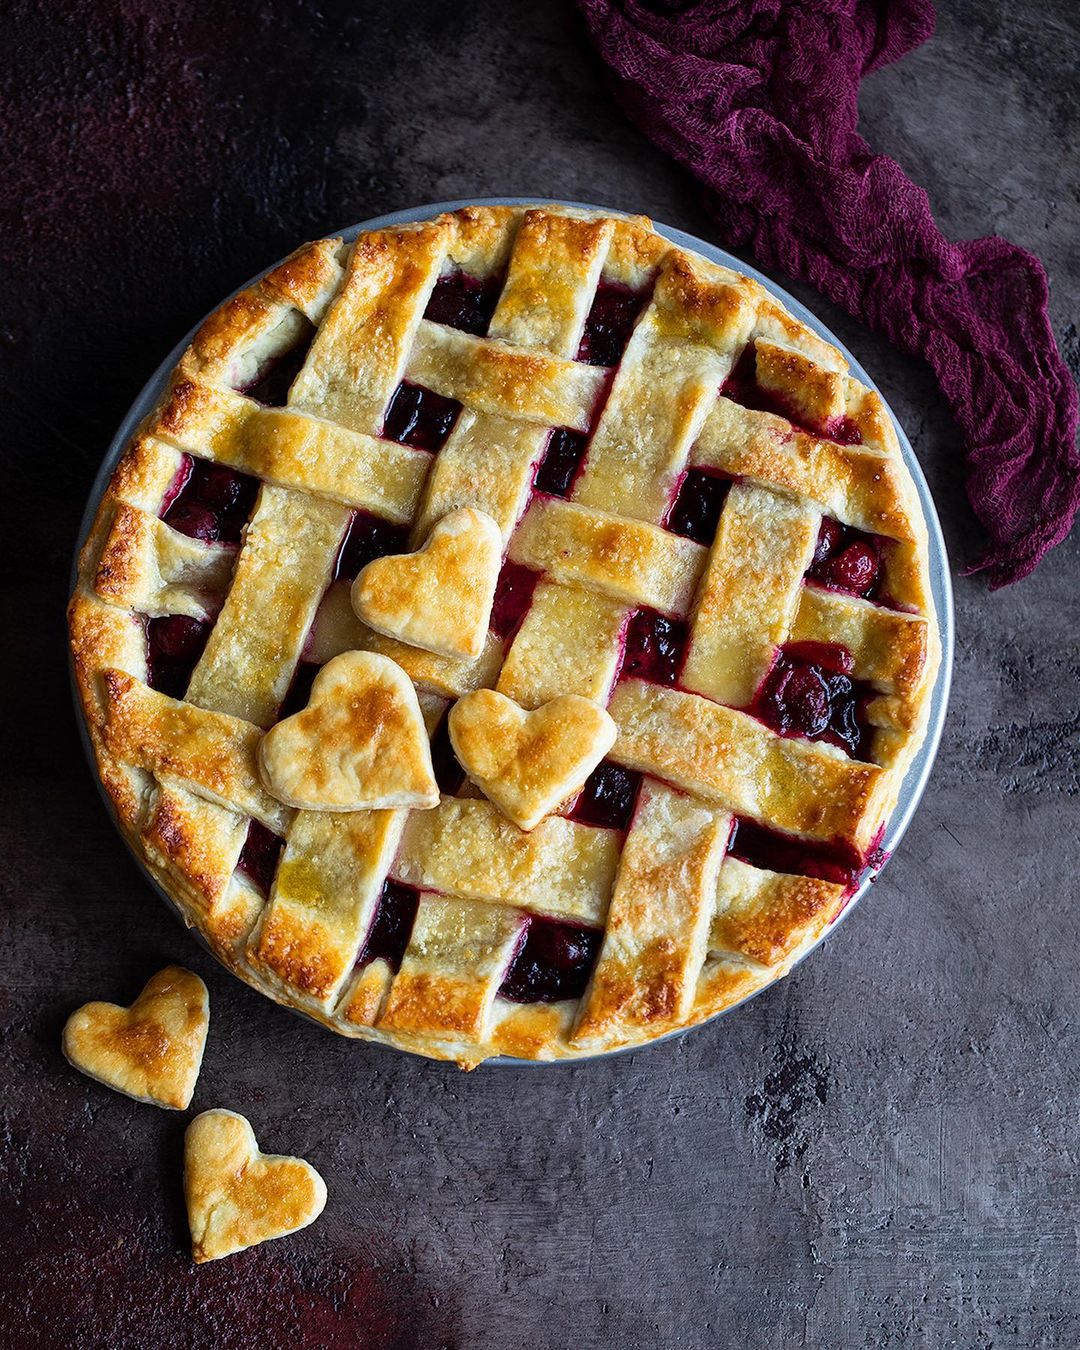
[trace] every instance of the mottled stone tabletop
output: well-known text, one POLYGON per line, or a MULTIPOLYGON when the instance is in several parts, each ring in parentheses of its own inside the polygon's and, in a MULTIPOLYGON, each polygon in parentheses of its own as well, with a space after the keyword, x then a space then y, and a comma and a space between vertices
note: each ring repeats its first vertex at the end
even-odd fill
MULTIPOLYGON (((82 757, 68 695, 62 622, 70 554, 86 493, 115 425, 164 352, 222 295, 300 240, 404 205, 467 196, 530 194, 596 200, 714 238, 691 180, 642 140, 611 100, 570 3, 344 4, 132 0, 40 7, 18 0, 6 8, 0 319, 5 464, 3 868, 0 1343, 24 1346, 642 1347, 1074 1347, 1079 1343, 1076 1005, 1080 763, 1077 534, 1024 583, 998 594, 957 574, 957 653, 951 712, 930 787, 901 849, 867 899, 794 974, 739 1011, 672 1043, 581 1067, 457 1070, 337 1039, 273 1005, 220 971, 151 893, 114 833, 82 757), (184 1116, 135 1104, 73 1073, 57 1043, 65 1015, 91 996, 127 1001, 165 960, 189 963, 210 985, 213 1029, 195 1104, 242 1110, 267 1148, 307 1156, 330 1184, 326 1215, 304 1234, 198 1270, 189 1260, 179 1179, 184 1116)), ((1079 16, 1075 1, 941 0, 937 37, 863 88, 863 131, 926 186, 944 229, 955 238, 996 231, 1040 253, 1052 278, 1054 327, 1075 368, 1080 352, 1079 16)), ((793 286, 873 373, 907 430, 935 492, 957 573, 979 543, 962 491, 956 437, 927 372, 806 289, 793 286)))

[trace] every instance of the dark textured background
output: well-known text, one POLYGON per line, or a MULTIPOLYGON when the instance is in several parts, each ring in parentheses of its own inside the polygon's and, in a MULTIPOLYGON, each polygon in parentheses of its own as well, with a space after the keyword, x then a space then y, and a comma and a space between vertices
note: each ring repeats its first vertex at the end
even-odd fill
MULTIPOLYGON (((305 238, 405 205, 460 196, 537 193, 639 210, 712 239, 692 182, 640 139, 612 103, 569 3, 277 4, 199 0, 31 4, 5 6, 0 324, 4 489, 3 875, 0 1344, 65 1347, 346 1345, 390 1347, 1074 1347, 1079 1343, 1076 1029, 1080 760, 1076 536, 1014 590, 989 596, 982 582, 959 580, 956 692, 937 767, 917 820, 874 893, 797 973, 737 1013, 672 1044, 578 1068, 459 1071, 339 1040, 270 1004, 218 970, 153 897, 113 832, 82 759, 67 695, 62 615, 70 553, 86 492, 117 421, 165 351, 228 290, 305 238), (213 1027, 194 1107, 225 1105, 246 1113, 265 1147, 311 1158, 330 1184, 326 1215, 304 1234, 196 1271, 188 1258, 180 1183, 183 1116, 137 1105, 69 1071, 57 1049, 63 1018, 86 997, 128 999, 166 959, 191 964, 210 984, 213 1027)), ((1041 254, 1052 278, 1054 327, 1075 365, 1080 347, 1079 23, 1075 1, 942 0, 937 38, 863 89, 863 130, 927 186, 945 230, 958 238, 996 230, 1041 254)), ((795 288, 872 371, 909 433, 937 496, 954 559, 971 558, 978 543, 960 490, 955 437, 926 373, 805 289, 795 288)))

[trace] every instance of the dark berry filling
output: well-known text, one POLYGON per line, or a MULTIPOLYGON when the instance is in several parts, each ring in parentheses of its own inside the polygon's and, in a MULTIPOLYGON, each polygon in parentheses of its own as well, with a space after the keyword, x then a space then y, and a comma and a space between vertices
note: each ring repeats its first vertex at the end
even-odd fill
POLYGON ((264 894, 269 894, 285 841, 259 822, 251 820, 244 846, 238 862, 238 868, 247 875, 264 894))
POLYGON ((371 927, 357 961, 357 966, 364 966, 378 959, 385 960, 395 972, 399 969, 409 941, 417 912, 419 891, 415 888, 388 878, 384 884, 371 927))
POLYGON ((458 791, 465 779, 465 773, 455 755, 449 736, 448 719, 444 716, 431 739, 431 754, 435 778, 440 792, 446 795, 453 795, 458 791))
POLYGON ((403 382, 398 387, 386 412, 382 432, 384 438, 433 453, 438 451, 446 441, 463 406, 458 402, 411 383, 403 382))
POLYGON ((205 459, 188 457, 191 461, 191 468, 182 485, 162 514, 162 519, 179 533, 206 543, 239 544, 245 526, 252 512, 260 485, 259 479, 205 459))
POLYGON ((620 674, 622 678, 639 678, 660 684, 671 685, 676 684, 683 662, 688 636, 688 626, 686 622, 649 608, 643 608, 634 612, 627 629, 623 662, 620 674))
POLYGON ((603 931, 532 915, 527 921, 524 937, 511 963, 499 992, 502 998, 518 1003, 553 1002, 580 998, 584 993, 602 942, 603 931))
POLYGON ((857 423, 849 417, 841 415, 828 420, 820 433, 823 437, 845 445, 855 445, 861 443, 862 435, 857 423))
POLYGON ((146 625, 148 681, 150 687, 176 699, 183 699, 193 671, 204 651, 212 627, 212 623, 183 616, 166 616, 148 619, 146 625))
POLYGON ((617 283, 600 283, 585 325, 576 360, 595 366, 612 367, 618 363, 628 343, 635 323, 649 297, 648 291, 636 291, 617 283))
POLYGON ((289 391, 293 382, 303 366, 311 347, 316 330, 313 326, 304 339, 282 355, 270 360, 254 381, 238 391, 266 406, 280 407, 286 404, 289 391))
POLYGON ((668 517, 667 529, 704 545, 710 545, 714 540, 723 506, 731 485, 730 479, 702 469, 690 469, 683 478, 668 517))
POLYGON ((743 350, 720 390, 722 396, 744 407, 760 411, 778 412, 779 410, 764 391, 758 386, 756 376, 756 351, 753 343, 749 343, 743 350))
POLYGON ((869 599, 877 598, 880 592, 882 575, 882 542, 879 537, 858 531, 829 517, 823 517, 815 550, 806 578, 826 588, 869 599))
POLYGON ((538 572, 518 564, 505 562, 498 580, 489 624, 490 630, 503 640, 510 638, 520 625, 531 604, 534 591, 540 577, 538 572))
POLYGON ((847 445, 858 444, 862 438, 857 424, 850 418, 842 415, 831 418, 821 425, 809 424, 801 413, 778 393, 762 388, 757 380, 755 347, 751 342, 744 350, 721 389, 721 395, 749 409, 775 414, 814 436, 847 445))
POLYGON ((352 517, 335 564, 334 579, 353 580, 368 563, 381 556, 403 553, 408 550, 408 528, 393 523, 364 511, 355 511, 352 517))
POLYGON ((453 271, 439 277, 425 311, 424 318, 479 336, 486 335, 503 287, 503 277, 495 276, 482 280, 460 271, 453 271))
POLYGON ((824 844, 806 841, 771 829, 745 818, 736 818, 726 851, 732 856, 752 866, 784 874, 807 876, 835 883, 852 890, 865 864, 855 850, 842 843, 824 844))
POLYGON ((587 445, 587 435, 564 428, 557 428, 551 433, 545 453, 537 470, 534 484, 537 491, 560 497, 567 496, 583 461, 587 445))
POLYGON ((570 815, 571 819, 584 824, 622 831, 628 828, 636 805, 641 775, 635 771, 604 759, 587 779, 570 815))
POLYGON ((282 720, 304 709, 308 704, 314 680, 321 668, 318 663, 307 661, 300 661, 297 666, 291 683, 278 713, 278 720, 282 720))
POLYGON ((865 716, 865 708, 872 694, 863 684, 851 678, 852 658, 844 648, 825 643, 793 643, 779 649, 773 665, 756 696, 751 711, 779 734, 826 741, 844 750, 854 758, 867 760, 873 731, 865 716))

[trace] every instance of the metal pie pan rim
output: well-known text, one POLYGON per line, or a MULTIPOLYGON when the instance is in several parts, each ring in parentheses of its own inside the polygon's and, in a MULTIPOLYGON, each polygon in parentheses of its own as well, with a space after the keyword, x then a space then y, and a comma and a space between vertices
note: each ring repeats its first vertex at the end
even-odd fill
MULTIPOLYGON (((840 915, 788 969, 789 974, 829 938, 863 898, 891 860, 916 811, 932 771, 945 721, 952 675, 954 644, 954 615, 952 585, 944 537, 929 486, 902 425, 882 395, 883 402, 897 434, 903 459, 914 481, 928 533, 930 583, 939 625, 941 656, 924 739, 902 783, 895 807, 886 823, 881 846, 888 857, 877 873, 865 876, 840 915)), ((140 391, 117 429, 93 482, 79 528, 71 569, 69 593, 77 583, 79 554, 116 465, 134 431, 151 411, 178 361, 204 320, 200 320, 170 351, 140 391)), ((854 376, 881 395, 875 381, 835 334, 803 304, 765 274, 726 251, 677 228, 652 221, 654 229, 672 243, 757 280, 796 317, 843 354, 854 376)), ((379 216, 332 233, 350 242, 363 232, 422 220, 468 206, 561 206, 622 216, 630 214, 614 208, 558 198, 516 196, 512 197, 465 198, 418 206, 379 216)), ((487 1066, 506 1068, 565 1067, 629 1054, 676 1039, 730 1014, 780 982, 775 978, 730 1006, 693 1025, 677 1029, 646 1042, 568 1059, 530 1060, 498 1055, 482 1062, 487 1066)), ((116 829, 147 883, 182 922, 182 915, 166 890, 157 882, 123 834, 100 778, 81 707, 69 658, 69 674, 80 739, 98 792, 116 829)), ((256 989, 263 998, 329 1030, 319 1019, 256 989)), ((278 264, 274 262, 233 291, 232 296, 251 285, 278 264)), ((196 928, 188 930, 217 962, 217 955, 196 928)), ((401 1054, 399 1048, 357 1038, 362 1044, 401 1054)), ((431 1058, 415 1052, 404 1051, 422 1060, 431 1058)), ((226 295, 211 313, 232 298, 226 295)))

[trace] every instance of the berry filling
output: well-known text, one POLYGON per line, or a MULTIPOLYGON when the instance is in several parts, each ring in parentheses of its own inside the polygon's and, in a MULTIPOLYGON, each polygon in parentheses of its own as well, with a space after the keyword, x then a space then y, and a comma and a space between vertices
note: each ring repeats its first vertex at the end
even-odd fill
POLYGON ((553 1002, 580 998, 584 993, 599 951, 603 936, 601 931, 543 917, 531 916, 526 922, 524 935, 498 992, 502 998, 518 1003, 553 1002))
POLYGON ((307 661, 300 661, 297 666, 291 683, 278 713, 278 721, 282 720, 304 709, 308 704, 314 680, 321 668, 318 663, 307 661))
POLYGON ((734 823, 727 850, 728 854, 751 866, 784 874, 812 877, 841 885, 847 890, 853 890, 864 867, 864 861, 854 850, 840 842, 831 845, 810 842, 772 830, 749 819, 737 818, 734 823))
POLYGON ((593 366, 612 367, 618 363, 629 341, 634 325, 648 298, 648 291, 636 291, 620 284, 602 282, 598 288, 586 322, 576 360, 593 366))
POLYGON ((792 643, 780 648, 773 665, 756 696, 750 711, 780 735, 827 741, 857 759, 868 759, 873 729, 866 720, 865 707, 873 693, 849 676, 853 666, 851 655, 842 646, 820 643, 792 643))
POLYGON ((249 826, 247 836, 237 865, 239 870, 246 874, 265 895, 269 893, 285 841, 259 822, 253 819, 249 826))
POLYGON ((805 577, 825 588, 869 599, 877 598, 881 589, 882 567, 882 542, 878 537, 858 531, 829 517, 823 517, 813 558, 805 577))
POLYGON ((211 623, 184 616, 175 615, 148 619, 146 625, 148 684, 152 688, 175 699, 183 699, 193 671, 204 651, 212 627, 211 623))
POLYGON ((265 406, 280 407, 285 405, 292 384, 303 366, 311 347, 316 330, 312 327, 310 333, 293 348, 268 362, 255 380, 238 391, 265 406))
POLYGON ((405 553, 408 549, 408 529, 362 510, 354 512, 344 539, 338 552, 333 580, 353 580, 367 563, 387 554, 405 553))
POLYGON ((587 780, 568 818, 584 824, 623 831, 628 828, 636 804, 641 778, 639 773, 604 759, 587 780))
POLYGON ((174 481, 171 498, 162 513, 162 520, 177 532, 206 543, 239 544, 246 524, 252 512, 260 485, 259 479, 205 459, 185 456, 191 467, 178 490, 174 481))
POLYGON ((715 537, 721 512, 731 485, 730 479, 702 469, 690 469, 683 478, 668 516, 667 529, 704 545, 710 545, 715 537))
POLYGON ((538 572, 518 564, 505 562, 499 577, 489 622, 490 629, 502 640, 510 639, 520 625, 531 604, 534 591, 540 577, 538 572))
POLYGON ((435 779, 441 793, 452 796, 461 788, 466 776, 453 750, 449 735, 448 720, 444 716, 431 739, 431 755, 435 779))
POLYGON ((621 678, 639 678, 658 684, 675 685, 683 663, 688 635, 688 623, 648 608, 642 608, 634 612, 627 629, 623 661, 620 674, 621 678))
POLYGON ((537 491, 560 497, 567 497, 584 458, 587 445, 587 437, 583 434, 564 428, 557 428, 551 434, 543 457, 537 470, 534 485, 537 491))
POLYGON ((416 888, 388 879, 384 883, 373 921, 357 961, 357 966, 365 966, 378 959, 385 960, 396 973, 399 969, 409 941, 417 912, 419 893, 416 888))
POLYGON ((751 342, 744 350, 720 390, 722 396, 746 408, 780 416, 797 428, 817 437, 848 445, 859 444, 862 439, 858 426, 851 418, 842 415, 833 417, 818 426, 807 422, 800 412, 778 393, 764 388, 757 382, 755 346, 751 342))
POLYGON ((439 277, 429 300, 424 317, 429 320, 479 336, 486 335, 503 287, 503 277, 495 276, 482 280, 460 271, 453 271, 439 277))
POLYGON ((438 451, 446 441, 456 421, 462 405, 458 402, 411 383, 402 382, 395 392, 385 415, 382 431, 383 438, 433 453, 438 451))

